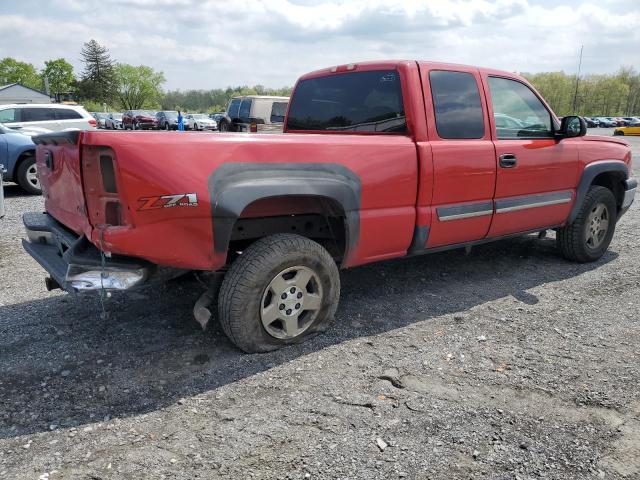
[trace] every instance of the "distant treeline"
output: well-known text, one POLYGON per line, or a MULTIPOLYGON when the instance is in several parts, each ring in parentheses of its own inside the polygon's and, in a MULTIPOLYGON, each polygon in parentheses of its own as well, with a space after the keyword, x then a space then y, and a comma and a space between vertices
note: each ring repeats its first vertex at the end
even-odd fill
POLYGON ((622 67, 617 74, 581 76, 576 83, 576 75, 568 75, 563 72, 554 72, 531 74, 523 74, 543 96, 558 116, 565 116, 571 114, 576 114, 586 116, 640 116, 640 74, 630 67, 622 67))

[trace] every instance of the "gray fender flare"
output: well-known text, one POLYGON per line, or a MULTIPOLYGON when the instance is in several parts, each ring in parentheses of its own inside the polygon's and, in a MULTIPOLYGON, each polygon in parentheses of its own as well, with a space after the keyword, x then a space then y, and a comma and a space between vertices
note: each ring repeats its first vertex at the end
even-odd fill
POLYGON ((617 160, 604 160, 591 163, 586 166, 583 172, 576 191, 576 200, 566 223, 571 225, 577 216, 586 195, 595 177, 602 173, 609 172, 621 174, 626 180, 628 177, 628 170, 627 166, 623 161, 617 160))
POLYGON ((215 170, 208 179, 208 186, 213 224, 214 248, 215 252, 227 252, 234 224, 248 205, 257 200, 282 196, 313 196, 332 199, 342 207, 346 216, 346 250, 344 258, 348 257, 358 243, 360 224, 361 182, 359 177, 351 170, 341 165, 329 163, 226 163, 215 170))

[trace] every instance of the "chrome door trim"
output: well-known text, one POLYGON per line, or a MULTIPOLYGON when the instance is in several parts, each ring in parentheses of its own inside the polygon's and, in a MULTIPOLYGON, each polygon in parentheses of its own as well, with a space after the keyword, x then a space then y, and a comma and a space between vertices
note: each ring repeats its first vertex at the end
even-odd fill
POLYGON ((561 191, 555 192, 516 197, 505 198, 496 200, 495 205, 496 213, 505 213, 527 209, 570 203, 573 198, 573 191, 561 191))
POLYGON ((493 214, 493 201, 485 201, 481 202, 468 204, 459 204, 441 207, 437 207, 436 209, 439 221, 443 222, 446 221, 457 220, 484 216, 493 214))

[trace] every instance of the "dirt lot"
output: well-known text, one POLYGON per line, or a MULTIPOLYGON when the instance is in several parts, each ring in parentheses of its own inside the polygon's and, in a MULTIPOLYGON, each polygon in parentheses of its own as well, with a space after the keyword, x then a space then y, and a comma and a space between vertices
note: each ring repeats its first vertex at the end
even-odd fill
MULTIPOLYGON (((610 252, 596 264, 580 265, 563 261, 555 251, 553 235, 543 241, 532 236, 474 248, 470 255, 457 251, 377 264, 343 272, 343 294, 334 329, 304 345, 262 355, 246 355, 233 348, 216 325, 203 334, 189 312, 201 289, 194 280, 175 282, 156 289, 108 299, 109 319, 101 320, 98 300, 92 296, 78 299, 44 290, 44 271, 21 249, 21 212, 42 209, 42 198, 25 196, 15 186, 7 186, 7 218, 0 222, 0 479, 254 478, 258 479, 489 478, 501 479, 640 478, 640 248, 639 244, 640 208, 637 202, 619 224, 610 252)), ((636 157, 640 159, 640 138, 632 138, 636 157)))

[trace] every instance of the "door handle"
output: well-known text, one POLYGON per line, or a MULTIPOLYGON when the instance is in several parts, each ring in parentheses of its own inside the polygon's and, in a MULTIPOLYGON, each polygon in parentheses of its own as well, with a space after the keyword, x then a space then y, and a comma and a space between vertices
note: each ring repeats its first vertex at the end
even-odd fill
POLYGON ((512 168, 516 166, 517 164, 517 158, 515 154, 506 153, 499 156, 499 163, 500 167, 505 168, 512 168))

